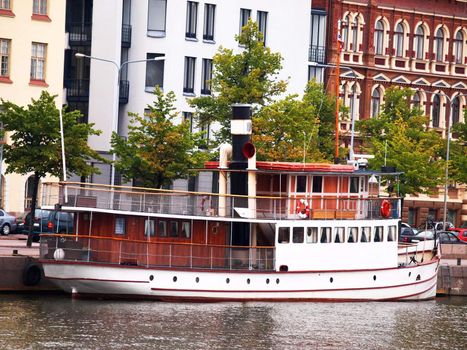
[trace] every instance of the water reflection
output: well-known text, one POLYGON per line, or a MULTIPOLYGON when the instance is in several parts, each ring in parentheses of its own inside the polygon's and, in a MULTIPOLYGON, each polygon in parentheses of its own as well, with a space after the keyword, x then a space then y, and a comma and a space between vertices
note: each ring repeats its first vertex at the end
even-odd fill
POLYGON ((467 345, 467 331, 464 324, 467 317, 467 298, 447 298, 434 301, 415 303, 238 303, 206 304, 102 301, 96 300, 73 300, 66 296, 2 295, 0 301, 0 341, 2 349, 202 349, 404 349, 465 349, 467 345))

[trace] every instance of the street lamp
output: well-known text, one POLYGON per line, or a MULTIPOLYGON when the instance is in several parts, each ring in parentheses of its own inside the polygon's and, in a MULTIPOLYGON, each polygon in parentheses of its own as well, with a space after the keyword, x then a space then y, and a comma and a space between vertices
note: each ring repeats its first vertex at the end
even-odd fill
MULTIPOLYGON (((129 64, 132 63, 144 62, 159 61, 165 60, 165 56, 156 57, 148 59, 132 60, 121 63, 120 65, 116 62, 112 60, 86 55, 82 53, 76 53, 75 57, 80 59, 83 58, 105 62, 113 64, 117 70, 117 95, 114 102, 114 114, 112 122, 112 131, 118 134, 118 120, 119 104, 120 84, 121 72, 124 67, 129 64)), ((111 186, 113 187, 115 184, 115 166, 116 156, 115 152, 112 152, 111 180, 111 186)))

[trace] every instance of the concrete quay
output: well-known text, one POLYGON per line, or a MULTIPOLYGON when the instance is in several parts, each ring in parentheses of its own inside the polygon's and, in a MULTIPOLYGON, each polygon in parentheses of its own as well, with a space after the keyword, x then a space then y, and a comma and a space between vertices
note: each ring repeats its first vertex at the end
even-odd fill
POLYGON ((467 296, 467 244, 441 244, 441 259, 438 273, 437 294, 442 295, 463 296, 467 296))

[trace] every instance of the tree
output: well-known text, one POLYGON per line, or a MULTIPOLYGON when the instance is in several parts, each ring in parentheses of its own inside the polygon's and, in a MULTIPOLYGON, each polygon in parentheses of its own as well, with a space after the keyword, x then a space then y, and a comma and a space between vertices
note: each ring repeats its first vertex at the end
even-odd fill
POLYGON ((258 148, 258 160, 283 161, 333 161, 334 142, 329 136, 333 131, 335 100, 328 97, 325 93, 321 84, 311 81, 307 86, 303 97, 300 101, 295 94, 263 107, 253 118, 253 142, 258 148))
MULTIPOLYGON (((459 183, 467 184, 467 125, 464 121, 464 123, 458 123, 453 125, 453 135, 456 137, 451 141, 450 156, 450 168, 449 170, 450 178, 459 183)), ((467 117, 467 110, 466 115, 467 117)))
MULTIPOLYGON (((4 159, 8 165, 6 173, 18 173, 24 175, 33 172, 33 193, 30 212, 34 213, 37 205, 37 192, 40 179, 48 174, 59 177, 63 174, 60 132, 59 111, 56 107, 54 100, 56 96, 52 96, 46 91, 42 91, 39 99, 35 100, 25 108, 8 101, 1 100, 0 121, 3 125, 3 132, 9 132, 11 143, 4 145, 4 159)), ((102 157, 88 146, 87 140, 90 135, 99 135, 100 131, 93 130, 93 124, 84 124, 77 122, 81 116, 79 111, 68 112, 64 109, 63 116, 64 141, 66 153, 66 166, 68 175, 75 174, 86 176, 100 171, 88 164, 91 159, 105 161, 102 157)), ((32 221, 31 219, 27 245, 31 247, 32 237, 32 221)))
POLYGON ((285 92, 287 84, 284 80, 276 80, 277 75, 281 68, 281 55, 277 53, 272 53, 270 49, 264 45, 263 36, 255 23, 250 20, 242 29, 241 34, 234 37, 243 49, 241 53, 234 55, 233 50, 221 47, 213 58, 214 74, 211 83, 211 88, 213 95, 194 98, 188 102, 196 109, 199 122, 203 124, 216 122, 220 123, 221 128, 215 138, 219 144, 230 139, 230 130, 231 104, 236 103, 243 103, 252 104, 254 114, 263 106, 271 101, 275 97, 285 92))
POLYGON ((406 194, 428 193, 434 188, 443 183, 444 177, 444 163, 442 159, 443 141, 437 132, 433 130, 426 130, 427 118, 418 107, 414 107, 411 103, 413 92, 409 89, 403 89, 392 87, 386 91, 383 109, 381 114, 375 117, 359 121, 357 127, 363 140, 364 149, 376 157, 368 162, 371 168, 379 168, 384 165, 393 166, 399 171, 403 172, 400 183, 399 192, 403 198, 406 194))
POLYGON ((191 133, 188 120, 176 125, 173 122, 177 115, 173 106, 175 99, 175 95, 172 91, 164 95, 160 88, 156 87, 154 91, 156 98, 153 105, 149 105, 149 113, 143 116, 130 112, 131 121, 127 139, 113 132, 111 143, 113 150, 118 157, 115 167, 123 176, 124 180, 134 182, 142 186, 159 188, 170 185, 172 181, 176 179, 187 178, 190 174, 190 170, 202 166, 204 161, 208 158, 208 153, 201 149, 205 144, 202 133, 191 133))

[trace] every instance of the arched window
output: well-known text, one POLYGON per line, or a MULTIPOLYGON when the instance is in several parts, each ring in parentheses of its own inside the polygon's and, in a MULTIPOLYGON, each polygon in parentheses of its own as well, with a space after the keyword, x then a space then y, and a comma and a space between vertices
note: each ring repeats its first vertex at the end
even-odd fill
POLYGON ((436 128, 440 126, 440 96, 437 94, 435 94, 433 98, 432 107, 432 126, 436 128))
POLYGON ((382 21, 383 20, 378 20, 375 25, 374 39, 375 53, 375 54, 380 55, 384 54, 383 53, 383 47, 384 27, 382 21))
POLYGON ((415 40, 414 44, 415 56, 418 59, 423 59, 424 57, 424 41, 425 35, 424 30, 422 25, 419 25, 416 30, 415 33, 415 40))
POLYGON ((371 117, 375 117, 375 116, 379 115, 380 111, 380 104, 381 94, 379 88, 375 88, 373 91, 371 98, 371 117))
POLYGON ((352 48, 351 48, 353 52, 357 52, 358 50, 358 36, 359 24, 359 20, 358 15, 355 19, 355 22, 353 23, 352 32, 352 48))
POLYGON ((452 125, 459 123, 460 111, 460 101, 459 97, 455 97, 452 102, 452 125))
POLYGON ((418 92, 416 92, 413 97, 413 104, 414 108, 417 107, 417 108, 421 108, 421 102, 420 93, 418 92))
POLYGON ((404 29, 402 24, 398 23, 395 29, 394 40, 394 44, 395 54, 398 58, 403 56, 404 46, 404 29))
POLYGON ((436 32, 434 40, 435 55, 435 59, 438 61, 443 61, 444 45, 444 33, 443 31, 440 27, 436 32))
POLYGON ((456 35, 454 39, 454 49, 455 63, 460 64, 462 64, 463 58, 463 34, 461 30, 459 30, 456 34, 456 35))
POLYGON ((348 16, 345 16, 342 25, 342 31, 343 49, 346 50, 347 50, 349 45, 349 31, 350 19, 350 15, 346 15, 348 16))
POLYGON ((26 181, 25 188, 25 194, 24 209, 27 210, 31 208, 32 197, 33 195, 34 175, 30 175, 26 181))

